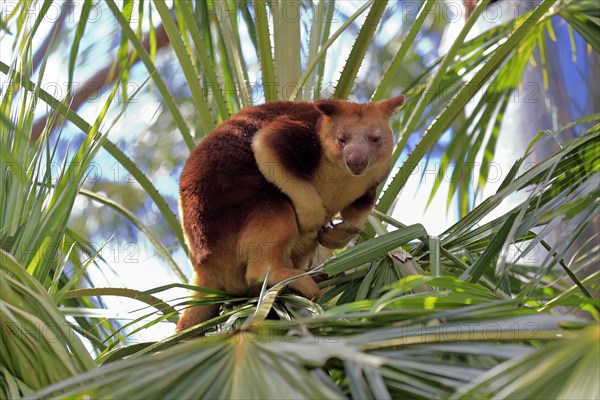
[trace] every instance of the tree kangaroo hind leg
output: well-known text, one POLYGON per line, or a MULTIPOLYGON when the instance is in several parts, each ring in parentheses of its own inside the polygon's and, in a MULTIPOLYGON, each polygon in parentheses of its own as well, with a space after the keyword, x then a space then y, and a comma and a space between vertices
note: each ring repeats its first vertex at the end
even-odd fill
MULTIPOLYGON (((293 207, 288 201, 276 201, 269 204, 261 209, 252 213, 247 224, 241 234, 240 241, 240 249, 243 249, 248 260, 245 278, 249 286, 266 277, 268 271, 269 275, 267 285, 272 286, 282 281, 302 274, 304 271, 294 268, 290 256, 293 243, 298 233, 296 217, 293 207)), ((322 293, 311 277, 302 277, 292 282, 287 286, 309 299, 318 299, 322 293)))

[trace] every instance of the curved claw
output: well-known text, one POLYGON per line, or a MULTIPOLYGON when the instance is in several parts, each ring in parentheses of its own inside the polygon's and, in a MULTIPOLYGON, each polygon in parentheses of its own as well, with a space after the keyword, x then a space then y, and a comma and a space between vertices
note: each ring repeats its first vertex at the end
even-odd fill
POLYGON ((345 221, 334 225, 322 227, 319 231, 317 237, 318 242, 323 246, 327 248, 333 249, 345 247, 348 243, 360 230, 353 225, 345 221))

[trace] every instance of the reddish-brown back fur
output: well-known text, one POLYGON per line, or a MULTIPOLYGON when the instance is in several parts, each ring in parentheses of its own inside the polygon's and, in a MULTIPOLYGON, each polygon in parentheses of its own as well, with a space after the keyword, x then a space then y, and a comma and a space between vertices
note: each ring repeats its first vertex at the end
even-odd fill
MULTIPOLYGON (((232 237, 237 237, 240 228, 244 222, 247 211, 255 207, 260 207, 267 200, 290 201, 279 189, 265 179, 257 166, 251 146, 254 135, 259 129, 279 115, 293 115, 315 131, 321 115, 311 103, 274 102, 243 110, 230 118, 218 127, 210 134, 193 150, 186 163, 180 179, 180 205, 184 219, 183 224, 192 255, 196 262, 200 262, 213 252, 212 248, 232 237)), ((311 149, 306 147, 306 159, 312 158, 311 149)), ((303 158, 302 152, 304 148, 299 146, 298 160, 303 158)))

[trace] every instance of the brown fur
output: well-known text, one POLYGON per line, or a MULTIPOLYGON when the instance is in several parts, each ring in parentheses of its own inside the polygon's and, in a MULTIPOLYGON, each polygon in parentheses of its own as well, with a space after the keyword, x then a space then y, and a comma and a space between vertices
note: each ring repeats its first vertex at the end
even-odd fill
MULTIPOLYGON (((248 289, 269 272, 269 286, 298 275, 306 269, 319 241, 330 247, 342 247, 363 225, 374 204, 376 186, 386 177, 391 157, 393 141, 388 119, 405 100, 402 96, 377 103, 358 104, 337 100, 325 100, 317 102, 274 102, 242 110, 219 126, 193 150, 182 172, 180 183, 180 213, 192 264, 196 274, 194 284, 240 295, 248 294, 248 289), (339 212, 346 221, 339 226, 324 228, 325 224, 339 212)), ((193 306, 185 310, 177 326, 179 332, 217 315, 219 306, 193 306)), ((304 276, 288 286, 311 300, 318 298, 321 292, 312 279, 304 276)))

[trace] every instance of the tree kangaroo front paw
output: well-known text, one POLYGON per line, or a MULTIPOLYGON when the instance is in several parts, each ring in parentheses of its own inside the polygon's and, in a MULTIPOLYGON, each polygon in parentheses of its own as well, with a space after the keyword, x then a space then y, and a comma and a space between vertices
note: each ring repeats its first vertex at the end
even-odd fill
POLYGON ((323 246, 330 249, 342 248, 347 245, 347 244, 360 230, 353 225, 345 221, 332 226, 323 227, 318 233, 317 238, 319 243, 323 246))

